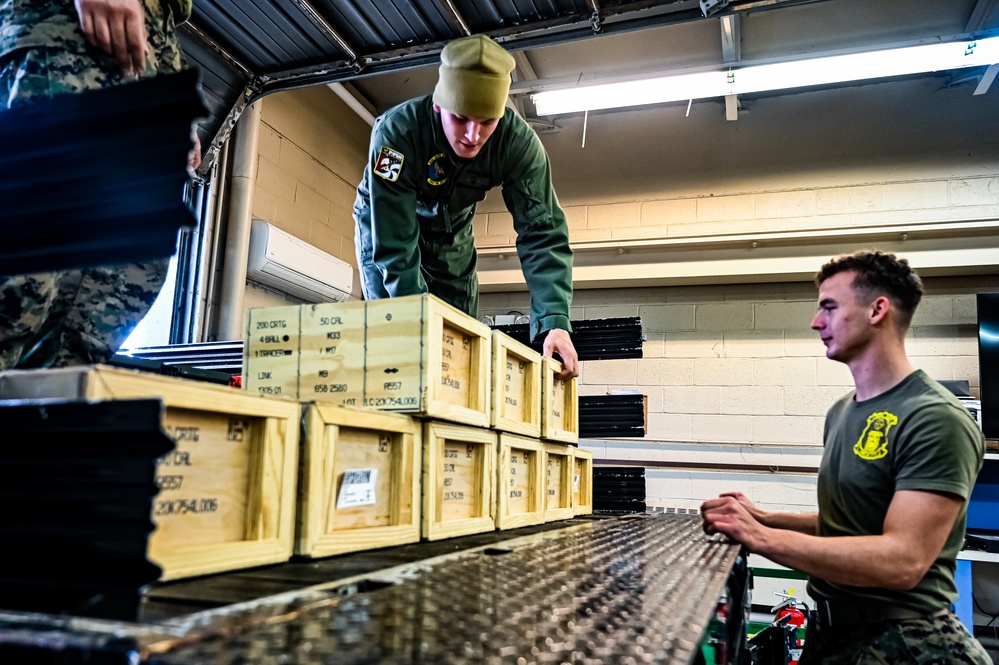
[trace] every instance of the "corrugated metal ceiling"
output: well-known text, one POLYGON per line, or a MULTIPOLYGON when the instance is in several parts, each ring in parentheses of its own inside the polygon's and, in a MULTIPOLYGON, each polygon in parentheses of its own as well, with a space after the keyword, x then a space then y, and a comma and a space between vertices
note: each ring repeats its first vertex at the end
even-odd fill
MULTIPOLYGON (((604 2, 591 0, 196 0, 191 21, 181 28, 182 42, 191 62, 202 69, 211 115, 202 125, 203 144, 217 150, 248 101, 268 92, 341 80, 434 63, 444 43, 466 34, 488 33, 513 50, 580 39, 594 35, 694 20, 703 17, 697 0, 651 0, 604 2)), ((725 12, 818 2, 822 0, 733 0, 725 12)))
MULTIPOLYGON (((364 77, 437 63, 440 50, 448 41, 466 34, 487 33, 503 43, 511 51, 534 49, 593 37, 687 23, 705 18, 697 0, 195 0, 192 20, 180 29, 183 45, 193 65, 200 66, 211 116, 200 126, 208 166, 248 101, 274 91, 364 77)), ((822 0, 721 0, 713 17, 728 15, 786 14, 768 10, 805 5, 844 8, 828 12, 841 22, 828 27, 831 35, 849 19, 851 3, 822 0)), ((961 0, 956 3, 937 3, 938 11, 960 13, 962 24, 970 14, 966 32, 994 29, 999 25, 999 0, 961 0)), ((905 10, 906 2, 899 2, 898 24, 911 20, 905 10)), ((915 14, 926 3, 914 1, 909 3, 915 14)), ((801 26, 792 24, 788 26, 795 35, 801 26)))

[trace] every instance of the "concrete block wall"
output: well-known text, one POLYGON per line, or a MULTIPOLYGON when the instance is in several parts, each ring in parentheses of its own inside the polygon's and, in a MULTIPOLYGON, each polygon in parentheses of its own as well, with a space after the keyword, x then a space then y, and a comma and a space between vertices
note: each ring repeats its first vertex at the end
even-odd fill
MULTIPOLYGON (((648 431, 644 439, 588 441, 582 445, 592 449, 596 460, 647 460, 648 505, 694 508, 704 499, 736 488, 770 509, 814 510, 814 471, 819 464, 824 415, 831 404, 852 389, 852 377, 844 365, 825 358, 823 345, 809 326, 815 310, 815 287, 806 283, 777 284, 689 286, 576 291, 572 316, 575 320, 640 315, 645 336, 643 359, 590 361, 581 363, 580 395, 603 394, 616 390, 637 390, 648 396, 648 431)), ((907 348, 914 364, 938 380, 967 380, 976 396, 979 387, 975 293, 999 289, 999 277, 926 278, 926 294, 908 335, 907 348)), ((480 313, 493 314, 525 310, 527 294, 484 294, 480 313)))
POLYGON ((356 188, 366 163, 370 127, 357 116, 325 85, 271 95, 262 99, 261 124, 252 214, 356 267, 352 210, 356 188))
MULTIPOLYGON (((649 399, 648 435, 641 441, 585 442, 598 459, 648 460, 648 504, 695 509, 704 498, 739 488, 756 501, 772 509, 814 510, 814 473, 781 470, 818 468, 824 415, 831 403, 852 388, 852 378, 844 366, 824 358, 824 348, 809 325, 815 310, 815 289, 810 283, 587 290, 575 292, 573 319, 641 315, 646 336, 644 359, 583 363, 579 394, 600 394, 614 390, 641 390, 649 399), (713 470, 687 468, 700 462, 713 470)), ((861 163, 848 168, 825 166, 818 160, 811 172, 794 177, 764 168, 719 182, 690 183, 658 194, 631 190, 623 182, 617 197, 563 198, 572 243, 729 235, 754 232, 803 232, 828 229, 878 228, 887 224, 962 221, 999 218, 999 175, 993 163, 964 163, 961 168, 921 163, 910 168, 878 169, 861 163)), ((915 364, 937 379, 966 379, 976 391, 978 383, 975 292, 999 288, 994 276, 927 280, 928 294, 917 314, 907 344, 915 364)), ((512 246, 516 238, 500 197, 490 194, 475 219, 479 246, 512 246)), ((485 294, 480 306, 484 315, 528 310, 524 294, 485 294)))
MULTIPOLYGON (((665 238, 864 227, 876 228, 888 224, 972 220, 999 217, 999 176, 987 172, 982 174, 895 181, 870 184, 867 173, 854 174, 855 183, 802 189, 785 189, 776 181, 772 191, 750 191, 671 198, 609 202, 564 201, 572 242, 665 238)), ((475 219, 476 238, 479 246, 509 246, 515 241, 512 220, 497 197, 491 195, 475 219)))

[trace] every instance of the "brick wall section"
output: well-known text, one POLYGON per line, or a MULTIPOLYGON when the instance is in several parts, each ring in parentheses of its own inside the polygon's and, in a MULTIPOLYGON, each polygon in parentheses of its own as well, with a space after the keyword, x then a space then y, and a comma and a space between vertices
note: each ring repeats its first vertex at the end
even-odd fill
MULTIPOLYGON (((825 229, 855 227, 876 227, 881 225, 927 221, 957 221, 999 217, 999 178, 992 173, 979 176, 870 184, 862 183, 827 188, 778 190, 685 198, 590 204, 573 201, 563 202, 569 221, 571 241, 576 242, 599 240, 625 240, 825 229)), ((491 197, 480 209, 476 223, 477 241, 480 246, 511 245, 516 237, 498 198, 491 197)))
MULTIPOLYGON (((648 505, 696 508, 703 499, 731 489, 741 489, 756 501, 775 509, 814 510, 814 476, 782 473, 781 467, 818 467, 824 416, 831 403, 852 389, 852 377, 844 365, 825 358, 823 345, 809 326, 815 307, 815 288, 810 284, 773 284, 663 287, 576 291, 572 318, 641 315, 646 339, 643 359, 582 362, 580 395, 604 394, 613 390, 638 390, 648 396, 648 433, 644 440, 585 442, 597 458, 666 462, 768 465, 773 472, 740 472, 648 467, 648 505)), ((915 317, 906 344, 914 364, 939 380, 968 380, 975 395, 978 389, 976 292, 999 290, 999 276, 926 278, 927 293, 915 317)), ((503 313, 526 308, 526 294, 483 294, 482 314, 503 313)))
POLYGON ((264 97, 258 151, 258 161, 252 214, 356 267, 352 210, 356 188, 365 164, 370 128, 353 114, 334 93, 324 86, 289 92, 264 97))

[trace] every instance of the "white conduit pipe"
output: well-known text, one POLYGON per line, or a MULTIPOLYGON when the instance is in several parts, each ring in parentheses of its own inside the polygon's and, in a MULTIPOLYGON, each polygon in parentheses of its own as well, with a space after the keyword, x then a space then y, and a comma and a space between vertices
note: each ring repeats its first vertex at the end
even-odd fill
POLYGON ((353 111, 370 126, 374 126, 375 116, 346 88, 340 83, 335 82, 327 84, 330 89, 347 104, 349 108, 353 111))
POLYGON ((230 195, 230 209, 224 256, 223 275, 219 307, 218 340, 242 339, 244 332, 244 307, 253 197, 257 159, 261 106, 259 100, 247 108, 239 119, 234 151, 230 195))

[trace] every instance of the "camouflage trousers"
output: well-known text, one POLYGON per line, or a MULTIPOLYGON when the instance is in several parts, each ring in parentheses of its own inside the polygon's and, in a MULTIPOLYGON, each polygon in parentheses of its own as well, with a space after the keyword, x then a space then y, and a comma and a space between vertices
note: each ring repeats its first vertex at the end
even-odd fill
POLYGON ((941 665, 958 664, 991 665, 992 661, 983 647, 969 632, 952 612, 939 617, 817 628, 810 623, 799 665, 863 665, 886 664, 941 665))
MULTIPOLYGON (((169 258, 147 262, 27 275, 0 276, 0 370, 23 367, 48 367, 104 362, 112 356, 146 313, 159 292, 165 279, 169 258)), ((0 105, 8 108, 29 102, 33 98, 75 93, 114 86, 127 81, 114 60, 97 52, 77 53, 75 49, 61 49, 56 45, 52 48, 34 48, 15 50, 0 58, 0 105)), ((144 76, 181 70, 181 54, 173 32, 173 17, 161 10, 156 0, 145 0, 150 47, 144 76)), ((95 164, 100 164, 100 155, 94 155, 95 164)), ((114 165, 107 165, 111 178, 114 165)))

